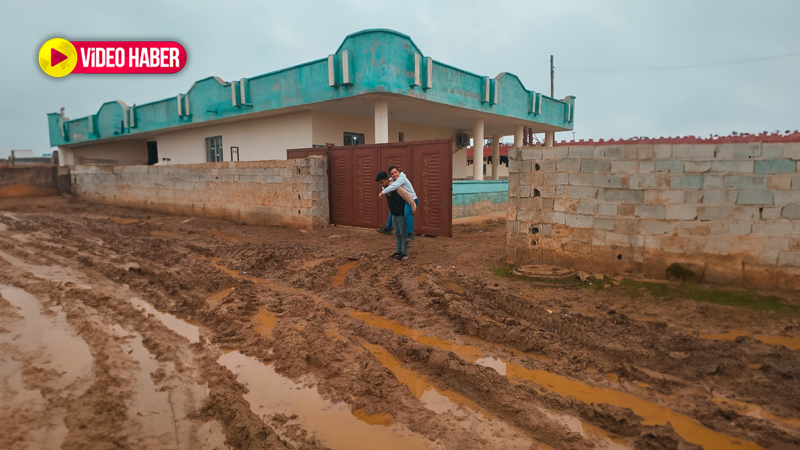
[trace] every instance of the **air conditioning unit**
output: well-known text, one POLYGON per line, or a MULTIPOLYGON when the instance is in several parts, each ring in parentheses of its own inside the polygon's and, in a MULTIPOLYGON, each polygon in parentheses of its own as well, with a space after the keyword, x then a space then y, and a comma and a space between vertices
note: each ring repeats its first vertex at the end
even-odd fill
POLYGON ((459 149, 467 147, 470 145, 470 135, 466 133, 457 133, 456 136, 456 145, 459 149))

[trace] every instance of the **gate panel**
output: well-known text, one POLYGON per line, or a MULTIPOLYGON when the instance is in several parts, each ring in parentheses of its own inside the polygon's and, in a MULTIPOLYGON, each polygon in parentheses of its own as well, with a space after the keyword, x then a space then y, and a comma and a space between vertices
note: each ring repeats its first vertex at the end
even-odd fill
POLYGON ((415 233, 443 236, 452 236, 452 153, 450 143, 415 144, 412 151, 412 165, 414 169, 411 175, 411 181, 418 196, 419 203, 414 220, 415 233))
MULTIPOLYGON (((395 144, 383 145, 377 147, 377 152, 379 156, 380 165, 377 171, 388 171, 389 166, 394 165, 398 167, 400 171, 406 173, 410 180, 412 167, 411 166, 411 145, 403 143, 399 145, 395 144)), ((379 212, 380 221, 378 227, 385 227, 390 213, 387 203, 385 199, 380 199, 379 212)), ((376 190, 376 198, 379 191, 380 190, 376 190)))
POLYGON ((330 215, 331 223, 345 225, 350 225, 352 221, 352 179, 353 181, 352 173, 351 154, 349 150, 335 149, 329 149, 329 156, 330 196, 331 200, 330 204, 331 208, 330 215))
POLYGON ((352 220, 352 224, 356 226, 367 227, 377 227, 379 222, 378 195, 375 177, 378 171, 378 156, 374 147, 370 148, 363 148, 355 147, 350 150, 353 160, 352 165, 355 171, 354 179, 351 183, 353 187, 352 208, 354 212, 352 220))

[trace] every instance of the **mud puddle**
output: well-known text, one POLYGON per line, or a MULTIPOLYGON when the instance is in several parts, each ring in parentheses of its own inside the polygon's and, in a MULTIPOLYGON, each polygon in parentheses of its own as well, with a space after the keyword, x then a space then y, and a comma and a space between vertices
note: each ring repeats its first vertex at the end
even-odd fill
POLYGON ((91 286, 82 283, 78 277, 71 275, 67 269, 59 266, 41 266, 29 264, 11 255, 0 250, 0 256, 8 262, 16 267, 29 273, 38 278, 58 283, 72 283, 83 289, 91 289, 91 286))
POLYGON ((137 297, 131 297, 130 300, 134 307, 144 311, 145 315, 152 314, 164 325, 179 335, 184 337, 191 343, 200 343, 200 327, 189 323, 170 314, 161 312, 145 301, 137 297))
POLYGON ((215 309, 217 307, 221 304, 223 299, 225 298, 237 288, 235 286, 231 286, 219 290, 206 298, 206 301, 211 309, 215 309))
POLYGON ((23 319, 22 323, 9 334, 0 334, 0 343, 7 339, 22 352, 45 352, 44 365, 57 373, 62 374, 62 383, 68 384, 77 379, 89 379, 93 377, 91 367, 93 358, 88 345, 72 331, 66 319, 66 315, 60 307, 50 308, 53 316, 45 315, 41 310, 41 303, 36 297, 21 289, 9 286, 0 285, 0 294, 14 306, 18 308, 18 313, 23 319))
MULTIPOLYGON (((264 420, 275 414, 283 414, 290 417, 298 416, 288 422, 298 424, 332 450, 365 450, 379 448, 389 450, 397 450, 413 448, 441 448, 422 436, 412 432, 401 426, 392 424, 388 426, 384 423, 372 425, 361 420, 343 403, 335 404, 322 398, 315 388, 301 385, 276 373, 274 368, 235 351, 223 355, 218 359, 219 363, 229 368, 237 377, 237 381, 247 386, 249 392, 243 396, 250 403, 252 411, 264 420)), ((358 413, 362 418, 365 413, 358 413)))
POLYGON ((344 280, 348 273, 358 264, 358 260, 351 260, 346 263, 342 265, 337 268, 337 273, 332 277, 331 281, 331 285, 335 287, 344 287, 344 280))
POLYGON ((719 404, 725 404, 731 407, 742 415, 758 418, 774 422, 777 422, 800 431, 800 418, 782 417, 770 413, 759 406, 752 404, 724 398, 714 398, 711 402, 719 404))
MULTIPOLYGON (((613 405, 632 409, 636 414, 642 417, 644 425, 663 425, 669 422, 677 433, 689 442, 703 445, 706 450, 726 450, 732 448, 747 450, 764 449, 755 443, 731 437, 707 428, 691 418, 668 408, 630 394, 612 389, 593 386, 540 369, 529 369, 521 365, 502 359, 505 364, 506 377, 512 382, 521 383, 531 383, 545 387, 562 396, 575 398, 587 404, 594 403, 608 403, 613 405)), ((475 363, 484 357, 479 348, 469 345, 455 344, 430 336, 426 336, 420 331, 411 329, 393 321, 364 312, 350 311, 350 315, 371 325, 390 330, 398 334, 411 338, 420 343, 453 352, 466 361, 475 363)), ((494 344, 485 343, 490 347, 494 344)))
POLYGON ((275 312, 267 311, 262 311, 256 315, 253 321, 255 324, 254 330, 260 335, 268 338, 272 338, 272 332, 280 319, 275 312))
POLYGON ((716 340, 733 341, 742 336, 749 336, 756 340, 769 345, 782 345, 791 350, 800 350, 800 337, 790 337, 777 335, 753 334, 745 330, 731 330, 725 333, 713 334, 701 334, 700 337, 709 340, 716 340))
POLYGON ((118 217, 109 217, 108 220, 121 225, 127 225, 139 222, 139 220, 138 219, 134 219, 118 217))
POLYGON ((460 426, 480 436, 493 444, 495 448, 528 450, 532 447, 533 441, 519 437, 523 433, 502 422, 495 420, 490 413, 465 396, 453 391, 440 389, 427 380, 426 376, 404 366, 402 362, 380 345, 372 344, 360 337, 356 339, 365 348, 385 367, 390 370, 398 381, 406 385, 414 396, 423 403, 425 407, 439 414, 448 413, 459 420, 460 426))

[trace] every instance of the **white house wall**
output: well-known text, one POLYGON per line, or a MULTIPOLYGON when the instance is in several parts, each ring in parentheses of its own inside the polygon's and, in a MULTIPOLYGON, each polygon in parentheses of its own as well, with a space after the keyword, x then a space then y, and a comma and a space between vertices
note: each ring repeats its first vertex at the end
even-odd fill
POLYGON ((132 165, 147 164, 148 160, 146 140, 121 140, 111 142, 94 144, 76 147, 59 147, 59 165, 92 164, 127 165, 132 165))
POLYGON ((207 162, 206 149, 206 137, 222 136, 223 160, 230 161, 231 156, 230 147, 239 147, 239 161, 268 160, 286 160, 286 150, 292 148, 305 148, 311 146, 311 112, 305 111, 291 114, 218 124, 161 134, 152 139, 157 141, 159 160, 170 158, 170 164, 198 163, 207 162))

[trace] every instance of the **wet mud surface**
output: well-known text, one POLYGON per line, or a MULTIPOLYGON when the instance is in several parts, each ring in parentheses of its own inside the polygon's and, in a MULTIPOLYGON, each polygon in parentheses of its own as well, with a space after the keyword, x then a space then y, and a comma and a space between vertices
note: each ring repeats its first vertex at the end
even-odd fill
MULTIPOLYGON (((505 244, 505 224, 456 225, 453 238, 416 239, 405 262, 390 260, 395 240, 371 230, 334 228, 311 232, 190 217, 175 217, 54 197, 0 200, 0 448, 7 449, 625 449, 800 449, 800 324, 797 317, 669 297, 631 295, 627 287, 614 285, 597 290, 542 285, 495 275, 505 244)), ((785 303, 797 305, 797 300, 783 293, 785 303)))

